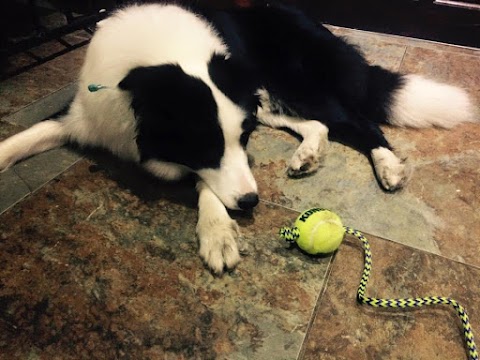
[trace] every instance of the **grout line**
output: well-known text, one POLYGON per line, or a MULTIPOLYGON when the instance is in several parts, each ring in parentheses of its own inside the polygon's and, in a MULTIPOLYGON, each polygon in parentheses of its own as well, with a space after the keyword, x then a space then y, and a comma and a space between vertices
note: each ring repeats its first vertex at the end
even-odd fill
POLYGON ((13 125, 20 126, 24 128, 27 128, 35 124, 56 114, 66 107, 71 101, 75 95, 77 84, 76 82, 72 82, 61 88, 58 89, 43 97, 34 101, 19 109, 1 118, 1 121, 13 125))
POLYGON ((377 240, 389 242, 394 244, 399 245, 408 249, 423 253, 424 254, 434 256, 459 264, 476 269, 480 270, 480 265, 477 265, 465 262, 460 261, 440 253, 436 253, 432 252, 407 244, 383 237, 378 236, 359 230, 368 238, 373 236, 377 240))
MULTIPOLYGON (((22 198, 29 195, 34 191, 25 179, 17 172, 17 168, 14 166, 12 166, 12 170, 15 175, 20 179, 27 188, 29 192, 29 193, 22 197, 22 198)), ((16 204, 16 201, 15 202, 16 204)))
POLYGON ((315 300, 315 303, 306 329, 304 338, 300 347, 299 352, 296 359, 300 360, 304 357, 306 350, 306 343, 309 333, 312 328, 315 321, 317 317, 319 306, 320 308, 320 303, 326 293, 330 276, 333 271, 334 261, 337 255, 337 251, 330 257, 330 260, 327 266, 327 270, 323 278, 323 282, 322 287, 319 292, 315 300))
POLYGON ((0 210, 0 216, 2 215, 12 208, 17 204, 19 203, 31 195, 33 193, 28 193, 26 194, 15 201, 13 202, 8 206, 2 210, 0 210))
MULTIPOLYGON (((20 127, 23 130, 43 120, 56 114, 68 105, 76 91, 77 83, 72 82, 45 96, 30 103, 14 112, 3 117, 0 122, 20 127)), ((53 171, 46 174, 45 180, 41 185, 33 187, 28 183, 15 166, 11 168, 13 173, 25 186, 29 192, 15 200, 2 211, 1 210, 0 215, 43 187, 52 180, 69 169, 84 157, 80 157, 69 164, 60 171, 53 171)), ((28 175, 28 172, 23 176, 28 175)))
POLYGON ((80 157, 60 171, 54 172, 40 185, 33 189, 25 181, 12 167, 12 169, 18 177, 25 185, 30 192, 26 194, 15 200, 8 206, 4 209, 0 211, 0 216, 13 207, 24 200, 37 192, 43 188, 54 179, 60 176, 80 161, 84 159, 83 157, 80 157))
MULTIPOLYGON (((416 251, 422 252, 422 253, 430 255, 437 256, 446 260, 450 261, 480 270, 480 265, 470 264, 472 263, 464 262, 452 258, 440 253, 436 253, 417 247, 411 245, 406 243, 401 242, 365 231, 357 229, 364 233, 366 237, 375 237, 376 240, 385 241, 416 251)), ((266 200, 260 198, 260 202, 295 212, 299 214, 301 213, 301 211, 279 204, 266 200)))
POLYGON ((402 65, 403 67, 404 60, 407 54, 409 47, 407 44, 404 49, 404 51, 402 55, 402 56, 397 72, 401 73, 402 65))

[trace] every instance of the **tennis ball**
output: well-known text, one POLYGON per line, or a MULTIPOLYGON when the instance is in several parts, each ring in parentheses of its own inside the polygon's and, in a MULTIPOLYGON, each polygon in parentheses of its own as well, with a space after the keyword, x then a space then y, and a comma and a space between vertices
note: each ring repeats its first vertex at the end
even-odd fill
POLYGON ((288 241, 296 242, 299 247, 306 252, 313 255, 318 254, 325 254, 333 252, 338 248, 344 237, 345 233, 345 229, 342 224, 341 220, 338 215, 328 210, 319 208, 313 208, 304 212, 296 219, 294 228, 281 228, 280 235, 288 241))

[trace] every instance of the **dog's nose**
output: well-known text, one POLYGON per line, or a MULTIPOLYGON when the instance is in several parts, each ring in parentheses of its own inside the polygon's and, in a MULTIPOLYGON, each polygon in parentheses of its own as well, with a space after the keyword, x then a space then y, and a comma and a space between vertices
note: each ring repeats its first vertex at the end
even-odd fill
POLYGON ((238 207, 242 210, 248 210, 253 208, 257 205, 259 201, 258 194, 256 193, 247 193, 247 194, 241 197, 237 202, 238 207))

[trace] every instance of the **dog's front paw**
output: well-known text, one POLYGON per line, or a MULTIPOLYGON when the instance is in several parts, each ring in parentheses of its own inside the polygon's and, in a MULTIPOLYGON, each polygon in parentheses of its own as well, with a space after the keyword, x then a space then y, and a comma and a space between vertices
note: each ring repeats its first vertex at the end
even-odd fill
POLYGON ((323 138, 302 142, 295 152, 290 161, 288 169, 288 175, 292 177, 301 177, 313 173, 321 166, 322 160, 326 152, 328 145, 327 139, 322 137, 323 138))
POLYGON ((233 269, 240 261, 240 255, 237 240, 240 234, 238 224, 233 220, 228 217, 222 218, 200 219, 197 225, 196 233, 199 239, 199 254, 206 264, 215 274, 219 275, 223 273, 224 269, 233 269))
POLYGON ((377 148, 372 151, 372 158, 377 177, 384 189, 390 191, 394 191, 403 188, 406 184, 411 176, 412 170, 410 166, 400 159, 391 151, 385 148, 377 148))

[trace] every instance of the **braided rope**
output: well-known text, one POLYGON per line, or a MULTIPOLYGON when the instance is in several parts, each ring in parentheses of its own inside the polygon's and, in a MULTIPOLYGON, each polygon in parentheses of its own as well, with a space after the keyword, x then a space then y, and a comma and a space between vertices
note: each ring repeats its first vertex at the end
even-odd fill
POLYGON ((461 320, 463 328, 464 337, 468 350, 469 360, 479 360, 479 355, 476 346, 472 329, 465 308, 455 300, 447 297, 432 296, 419 298, 386 299, 367 297, 365 294, 367 285, 371 271, 372 265, 372 256, 369 243, 365 236, 359 231, 345 226, 346 233, 354 236, 362 242, 364 251, 364 268, 357 294, 357 301, 362 304, 366 304, 373 307, 392 308, 413 308, 428 305, 444 304, 453 306, 461 320))
POLYGON ((291 228, 289 227, 282 227, 279 232, 280 237, 284 238, 284 239, 290 243, 293 243, 299 238, 300 234, 300 230, 296 227, 291 228))

